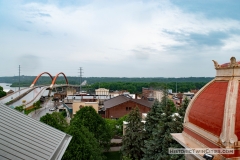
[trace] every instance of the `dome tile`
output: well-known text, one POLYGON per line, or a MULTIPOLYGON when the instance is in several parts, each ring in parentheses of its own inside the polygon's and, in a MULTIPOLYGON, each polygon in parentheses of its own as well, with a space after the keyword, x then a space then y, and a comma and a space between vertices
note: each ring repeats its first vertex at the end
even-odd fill
POLYGON ((189 122, 190 122, 214 134, 215 135, 220 136, 221 131, 222 127, 224 109, 224 105, 226 97, 226 94, 220 94, 220 93, 224 92, 226 93, 227 89, 228 83, 227 81, 214 81, 214 82, 208 85, 205 90, 202 91, 195 100, 192 105, 191 109, 189 113, 189 122))

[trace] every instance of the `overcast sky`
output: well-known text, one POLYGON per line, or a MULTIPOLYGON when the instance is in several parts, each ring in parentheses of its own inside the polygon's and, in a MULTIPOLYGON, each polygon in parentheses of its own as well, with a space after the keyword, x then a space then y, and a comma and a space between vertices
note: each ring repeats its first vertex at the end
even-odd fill
POLYGON ((78 0, 0 0, 0 51, 1 55, 0 70, 0 77, 18 75, 18 66, 21 65, 21 75, 32 75, 34 76, 46 71, 55 76, 58 72, 63 72, 68 76, 79 76, 79 67, 83 68, 83 77, 192 77, 215 77, 215 70, 212 60, 216 60, 221 64, 230 61, 230 56, 235 56, 240 61, 240 1, 236 0, 155 0, 78 0))

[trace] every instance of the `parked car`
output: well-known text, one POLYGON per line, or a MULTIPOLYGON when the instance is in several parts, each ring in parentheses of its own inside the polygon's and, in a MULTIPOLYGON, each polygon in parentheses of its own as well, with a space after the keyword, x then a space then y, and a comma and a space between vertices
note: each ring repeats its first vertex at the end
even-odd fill
POLYGON ((56 110, 55 106, 54 108, 50 108, 49 111, 55 111, 56 110))

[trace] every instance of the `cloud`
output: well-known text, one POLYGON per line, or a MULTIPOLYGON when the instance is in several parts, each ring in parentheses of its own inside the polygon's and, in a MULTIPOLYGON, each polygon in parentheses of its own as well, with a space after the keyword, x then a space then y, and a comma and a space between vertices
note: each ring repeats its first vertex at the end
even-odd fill
MULTIPOLYGON (((40 55, 45 59, 44 64, 40 67, 49 66, 53 63, 56 70, 63 67, 63 63, 72 70, 77 65, 84 64, 86 68, 94 64, 100 65, 104 68, 120 67, 121 65, 129 67, 133 66, 137 68, 130 75, 137 76, 144 74, 147 76, 168 76, 181 75, 181 72, 170 69, 171 72, 163 71, 164 75, 155 74, 151 71, 155 69, 163 70, 169 65, 176 69, 187 68, 187 62, 194 64, 197 58, 198 63, 205 63, 212 60, 216 56, 220 55, 228 60, 229 51, 235 54, 238 49, 240 20, 230 15, 222 17, 217 15, 213 16, 201 6, 196 13, 190 9, 193 4, 185 7, 188 1, 181 2, 165 1, 78 1, 37 1, 25 0, 14 4, 12 9, 10 3, 4 2, 11 12, 4 11, 4 16, 0 16, 0 21, 5 16, 8 20, 4 19, 4 25, 0 27, 0 52, 9 53, 9 55, 16 54, 17 58, 28 53, 32 55, 40 55), (140 67, 143 73, 136 72, 140 67)), ((196 74, 189 70, 183 75, 192 74, 196 74)), ((94 71, 88 74, 94 75, 99 73, 94 71)), ((201 72, 201 66, 197 73, 206 74, 201 72)), ((121 69, 115 72, 124 73, 121 69)), ((213 13, 217 13, 217 9, 213 9, 213 13)), ((107 70, 103 74, 111 73, 107 70)))
POLYGON ((51 15, 49 14, 43 13, 39 13, 37 14, 41 17, 51 17, 51 15))
POLYGON ((24 54, 18 57, 16 57, 16 63, 20 65, 21 67, 22 74, 23 73, 25 74, 37 71, 38 69, 42 67, 41 61, 41 57, 31 54, 24 54))

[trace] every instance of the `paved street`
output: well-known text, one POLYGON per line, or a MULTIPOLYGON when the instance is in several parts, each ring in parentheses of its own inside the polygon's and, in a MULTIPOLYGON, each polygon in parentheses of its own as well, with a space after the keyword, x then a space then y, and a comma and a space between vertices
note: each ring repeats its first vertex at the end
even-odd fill
MULTIPOLYGON (((50 99, 46 101, 43 105, 43 107, 37 110, 35 111, 37 112, 32 112, 29 116, 37 120, 40 120, 40 118, 48 113, 50 114, 54 112, 57 112, 58 110, 53 111, 49 111, 49 109, 54 107, 54 101, 53 101, 50 99)), ((57 104, 58 108, 64 108, 63 105, 64 104, 59 103, 57 104)), ((67 119, 66 119, 68 123, 70 123, 71 117, 70 119, 68 115, 67 117, 67 119)), ((68 114, 68 112, 66 113, 68 114)))
POLYGON ((32 118, 37 119, 35 120, 40 120, 40 118, 48 113, 52 114, 51 113, 54 111, 49 111, 49 109, 54 107, 54 102, 51 100, 49 100, 43 104, 43 107, 37 110, 36 109, 36 114, 34 111, 32 114, 32 118))

